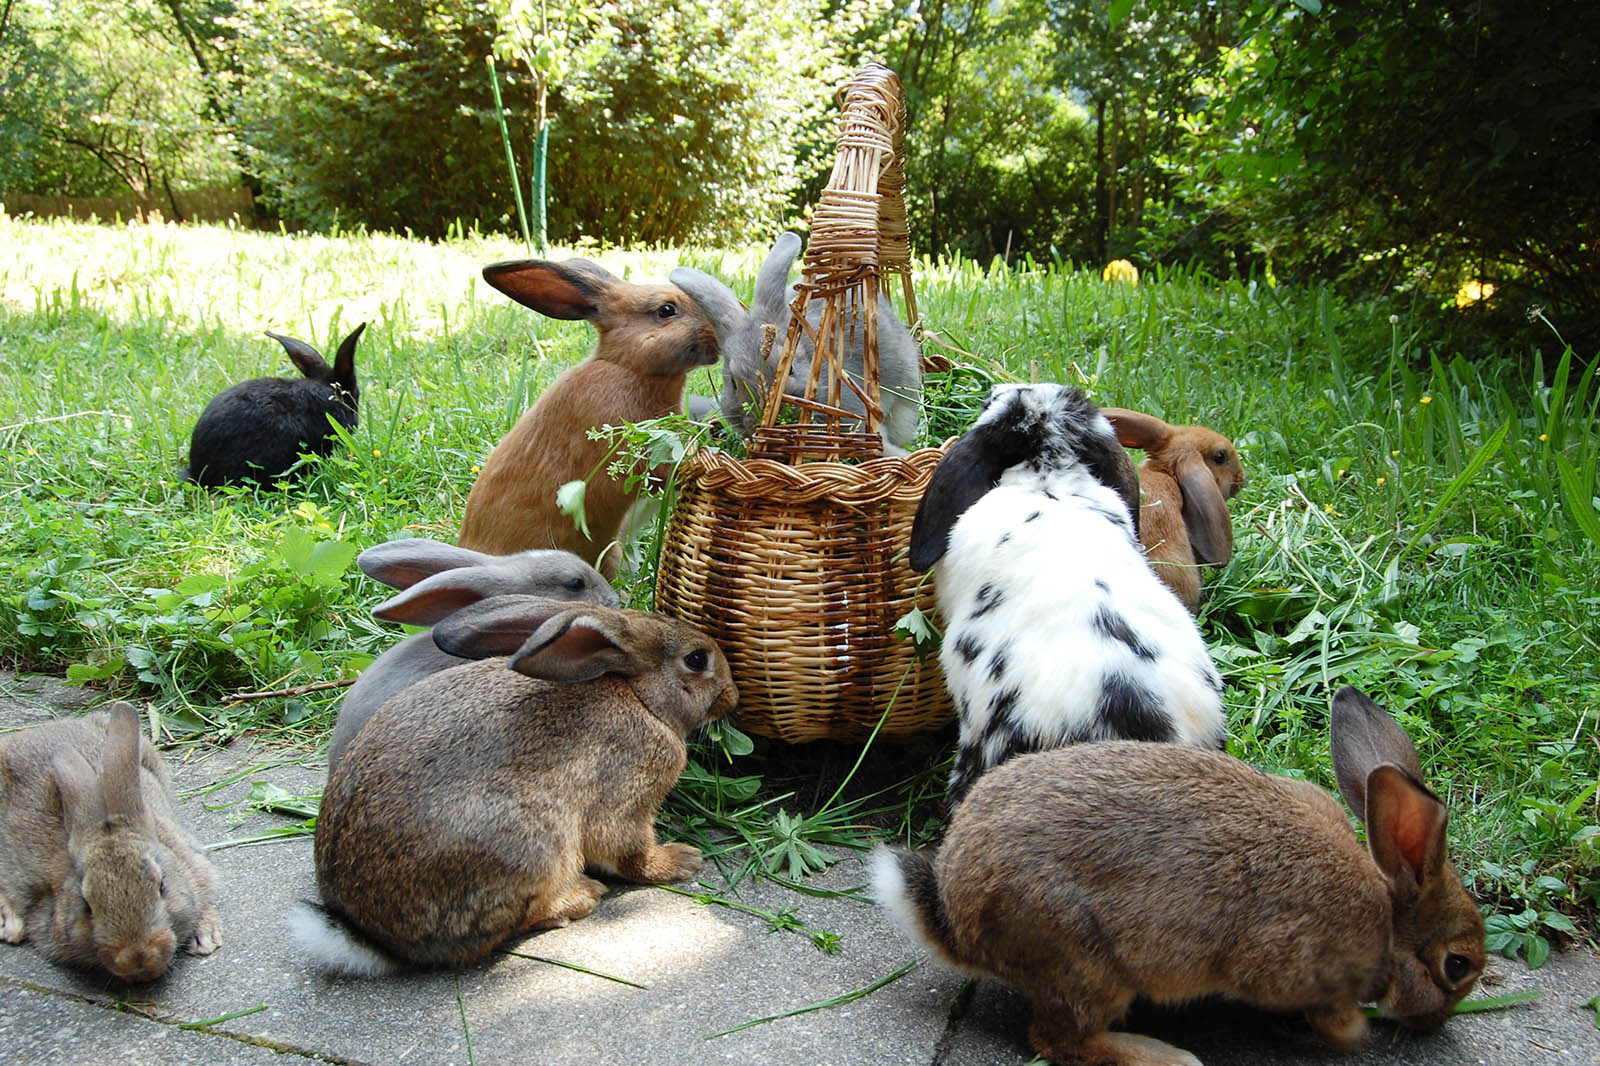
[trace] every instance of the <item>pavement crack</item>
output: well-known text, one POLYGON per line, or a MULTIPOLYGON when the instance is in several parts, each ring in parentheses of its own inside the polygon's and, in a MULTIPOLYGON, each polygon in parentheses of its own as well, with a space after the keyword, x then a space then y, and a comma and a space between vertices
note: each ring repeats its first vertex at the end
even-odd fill
POLYGON ((934 1054, 929 1066, 944 1066, 952 1052, 958 1029, 967 1016, 976 988, 977 980, 969 977, 952 998, 944 1029, 935 1045, 934 1054))

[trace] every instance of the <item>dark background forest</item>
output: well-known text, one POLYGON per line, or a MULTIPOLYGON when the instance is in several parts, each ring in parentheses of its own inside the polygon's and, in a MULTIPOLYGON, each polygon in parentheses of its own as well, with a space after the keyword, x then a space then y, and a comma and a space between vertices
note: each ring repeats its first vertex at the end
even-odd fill
POLYGON ((1583 356, 1600 342, 1600 257, 1595 234, 1600 173, 1600 5, 1559 0, 1198 0, 853 0, 612 0, 599 4, 520 0, 0 0, 0 196, 129 193, 181 220, 180 189, 248 186, 258 224, 318 230, 363 227, 437 237, 464 225, 515 233, 517 211, 487 59, 494 55, 507 131, 526 186, 542 88, 549 121, 549 238, 556 244, 726 244, 762 240, 806 212, 831 164, 833 91, 864 61, 881 60, 901 74, 908 104, 909 199, 917 251, 968 257, 1190 265, 1220 276, 1326 281, 1451 309, 1464 283, 1492 284, 1495 296, 1469 310, 1504 333, 1539 309, 1583 356))

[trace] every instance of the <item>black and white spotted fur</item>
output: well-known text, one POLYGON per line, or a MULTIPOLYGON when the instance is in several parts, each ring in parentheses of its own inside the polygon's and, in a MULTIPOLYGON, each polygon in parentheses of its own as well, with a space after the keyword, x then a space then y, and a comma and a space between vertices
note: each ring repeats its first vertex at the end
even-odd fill
POLYGON ((913 527, 909 562, 919 572, 936 565, 937 600, 945 625, 941 662, 960 720, 958 751, 948 792, 953 808, 982 773, 1018 754, 1101 738, 1165 741, 1219 749, 1226 743, 1220 677, 1188 610, 1150 569, 1137 538, 1138 481, 1129 456, 1096 406, 1073 387, 1048 384, 994 386, 979 417, 939 463, 920 504, 913 527))

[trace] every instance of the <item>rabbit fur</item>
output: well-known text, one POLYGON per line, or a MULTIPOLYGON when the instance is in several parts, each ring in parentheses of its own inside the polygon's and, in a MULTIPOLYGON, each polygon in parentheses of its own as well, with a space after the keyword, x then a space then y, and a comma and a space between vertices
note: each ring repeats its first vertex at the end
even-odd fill
MULTIPOLYGON (((494 556, 423 538, 394 540, 366 549, 356 559, 361 572, 402 592, 372 609, 376 619, 429 627, 464 606, 494 595, 523 594, 570 602, 587 602, 615 608, 620 603, 616 592, 597 571, 571 552, 535 549, 504 556, 494 556)), ((468 661, 441 650, 428 632, 410 634, 376 658, 344 694, 329 745, 328 760, 330 776, 348 744, 382 703, 425 676, 468 661)))
POLYGON ((76 968, 99 969, 128 982, 149 982, 164 975, 178 946, 203 956, 221 945, 221 923, 213 904, 215 873, 192 836, 176 823, 170 778, 158 752, 141 735, 133 706, 119 702, 107 710, 52 722, 0 737, 0 937, 11 944, 30 939, 48 959, 76 968))
POLYGON ((704 310, 674 284, 628 284, 587 259, 558 262, 530 260, 495 263, 482 270, 486 282, 515 300, 555 320, 588 319, 598 330, 593 354, 558 376, 489 455, 469 494, 458 540, 460 546, 501 555, 535 547, 568 550, 591 562, 604 553, 598 569, 614 578, 622 555, 615 544, 632 503, 622 481, 597 472, 611 445, 586 435, 594 428, 682 413, 685 376, 694 368, 715 363, 718 352, 716 334, 704 310), (557 489, 566 482, 590 478, 584 506, 590 535, 586 535, 557 507, 557 489))
POLYGON ((1207 427, 1195 425, 1175 426, 1142 412, 1110 407, 1101 409, 1124 446, 1142 449, 1147 456, 1137 469, 1143 498, 1140 507, 1140 538, 1153 569, 1193 613, 1201 600, 1200 565, 1223 566, 1232 558, 1233 529, 1226 503, 1247 483, 1237 451, 1230 439, 1207 427))
POLYGON ((184 479, 209 487, 248 482, 270 485, 298 462, 301 454, 326 455, 332 451, 338 439, 330 424, 330 418, 348 431, 357 427, 359 393, 354 364, 355 349, 367 323, 360 324, 343 339, 331 368, 317 351, 303 341, 268 332, 267 336, 279 341, 304 378, 296 379, 275 377, 255 378, 234 385, 210 400, 192 431, 189 466, 181 472, 184 479))
POLYGON ((653 816, 686 764, 685 734, 732 709, 738 697, 724 656, 708 636, 686 623, 645 612, 557 602, 529 596, 496 596, 464 608, 434 626, 434 639, 452 655, 494 656, 432 674, 385 703, 352 742, 327 782, 313 850, 322 907, 300 907, 293 916, 294 935, 326 970, 364 975, 387 972, 403 962, 424 966, 460 965, 482 958, 504 940, 532 930, 557 927, 589 914, 606 888, 584 870, 648 884, 684 880, 700 868, 700 853, 690 845, 657 843, 653 816))
POLYGON ((1265 774, 1221 753, 1175 745, 1101 742, 1028 755, 985 775, 958 810, 936 859, 880 847, 871 858, 875 896, 901 926, 957 967, 1002 979, 1029 995, 1035 1012, 1029 1038, 1039 1054, 1062 1066, 1196 1062, 1188 1053, 1147 1038, 1108 1032, 1138 996, 1166 1005, 1219 994, 1265 1009, 1302 1011, 1323 1039, 1345 1050, 1359 1045, 1369 1029, 1360 1004, 1374 1001, 1384 1016, 1420 1030, 1438 1028, 1475 983, 1485 964, 1484 922, 1446 855, 1446 808, 1425 785, 1412 743, 1382 708, 1348 686, 1332 698, 1332 753, 1340 792, 1366 826, 1369 848, 1359 845, 1338 802, 1313 784, 1265 774))
MULTIPOLYGON (((798 290, 788 285, 788 273, 803 244, 798 234, 788 231, 778 237, 758 273, 751 309, 747 311, 725 282, 695 268, 679 267, 669 273, 670 280, 706 308, 717 334, 723 361, 723 381, 717 403, 724 419, 746 439, 754 433, 761 406, 775 376, 798 290), (765 364, 760 356, 765 324, 776 327, 776 343, 765 364)), ((881 430, 886 454, 905 455, 917 436, 921 397, 921 353, 908 328, 897 318, 891 301, 880 292, 877 318, 881 400, 884 415, 881 430)), ((786 393, 803 395, 815 351, 811 338, 803 334, 786 383, 786 393)), ((844 360, 845 371, 859 386, 863 379, 864 326, 845 327, 850 346, 844 360)), ((840 407, 865 417, 865 404, 851 388, 840 383, 840 407)), ((821 317, 821 303, 812 300, 807 311, 808 320, 814 328, 821 317)), ((825 391, 826 375, 818 385, 825 391)))
POLYGON ((953 807, 981 774, 1017 754, 1076 742, 1104 739, 1171 741, 1219 749, 1226 743, 1220 677, 1190 614, 1149 569, 1136 535, 1137 483, 1131 460, 1096 407, 1074 387, 1046 384, 994 386, 973 426, 949 449, 931 477, 912 523, 909 564, 920 573, 936 565, 936 601, 945 624, 940 660, 959 718, 958 750, 948 792, 953 807))

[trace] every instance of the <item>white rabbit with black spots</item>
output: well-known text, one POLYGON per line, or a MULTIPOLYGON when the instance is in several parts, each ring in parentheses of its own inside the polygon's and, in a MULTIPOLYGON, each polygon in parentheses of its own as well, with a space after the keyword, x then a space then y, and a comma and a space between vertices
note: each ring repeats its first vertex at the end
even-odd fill
POLYGON ((945 627, 940 661, 958 713, 961 732, 948 797, 954 807, 982 773, 1016 755, 1083 741, 1113 739, 1176 742, 1220 750, 1225 742, 1221 679, 1188 610, 1150 570, 1137 537, 1138 484, 1131 461, 1099 409, 1075 388, 1049 384, 994 386, 976 422, 950 449, 931 479, 913 523, 909 563, 920 572, 936 566, 937 601, 945 627))

